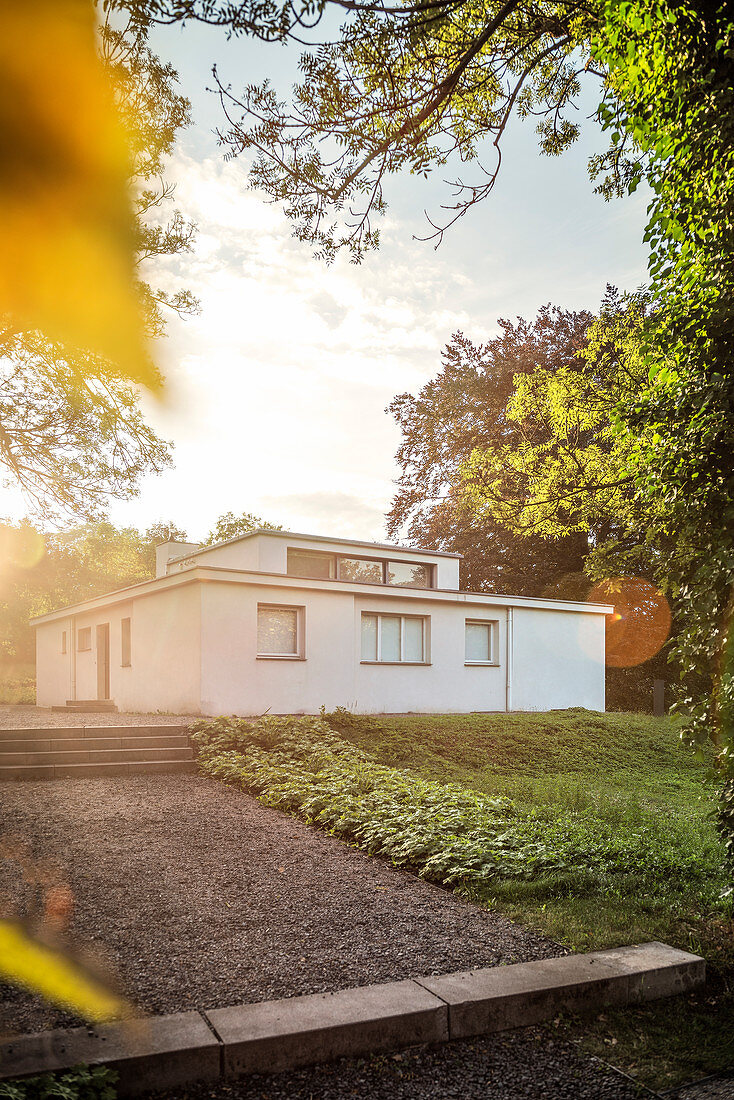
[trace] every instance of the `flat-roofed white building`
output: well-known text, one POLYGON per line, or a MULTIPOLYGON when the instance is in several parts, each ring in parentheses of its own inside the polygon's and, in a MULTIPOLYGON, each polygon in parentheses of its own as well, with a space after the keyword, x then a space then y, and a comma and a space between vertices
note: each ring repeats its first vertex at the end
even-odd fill
POLYGON ((413 548, 261 529, 218 545, 169 543, 157 548, 157 578, 37 618, 37 702, 41 707, 82 700, 112 700, 122 711, 218 714, 311 713, 342 706, 361 713, 420 712, 527 711, 577 706, 604 710, 605 617, 613 608, 601 604, 466 592, 459 589, 459 555, 413 548))

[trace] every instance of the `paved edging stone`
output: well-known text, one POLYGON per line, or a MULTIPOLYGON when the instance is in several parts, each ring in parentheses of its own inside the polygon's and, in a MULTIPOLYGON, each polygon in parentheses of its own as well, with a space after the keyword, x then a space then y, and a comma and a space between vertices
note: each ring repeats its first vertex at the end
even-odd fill
POLYGON ((348 1055, 358 1055, 471 1036, 538 1023, 563 1010, 585 1012, 682 993, 704 982, 706 962, 697 956, 656 942, 619 949, 369 986, 198 1012, 194 1011, 105 1026, 54 1031, 18 1038, 0 1046, 0 1081, 67 1069, 77 1064, 107 1065, 119 1074, 119 1096, 133 1096, 144 1091, 252 1073, 277 1072, 348 1055))
POLYGON ((447 1004, 412 980, 396 982, 207 1011, 205 1015, 223 1044, 224 1076, 238 1076, 250 1073, 275 1072, 342 1057, 373 1053, 426 1043, 447 1041, 449 1037, 447 1004))
POLYGON ((582 955, 575 955, 415 980, 449 1005, 450 1038, 462 1038, 537 1023, 562 1010, 581 1013, 682 993, 705 980, 705 961, 698 957, 657 942, 626 947, 582 955))

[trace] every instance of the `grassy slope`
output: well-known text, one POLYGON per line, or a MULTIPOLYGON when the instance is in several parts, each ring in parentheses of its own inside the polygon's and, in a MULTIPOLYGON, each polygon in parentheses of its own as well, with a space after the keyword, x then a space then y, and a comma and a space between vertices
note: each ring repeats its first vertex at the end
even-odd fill
POLYGON ((659 1088, 734 1064, 734 941, 731 917, 716 901, 726 881, 719 871, 721 852, 712 820, 716 786, 710 762, 701 762, 680 744, 677 721, 630 714, 601 715, 579 710, 529 715, 408 715, 338 726, 343 735, 385 762, 425 778, 455 783, 490 794, 504 794, 549 821, 570 815, 587 820, 589 828, 612 825, 620 831, 659 830, 661 819, 677 845, 703 853, 701 875, 670 881, 643 867, 634 875, 576 879, 567 873, 498 884, 475 901, 485 902, 581 951, 657 938, 706 956, 711 977, 704 993, 664 1003, 607 1015, 591 1029, 583 1028, 584 1043, 596 1053, 626 1067, 645 1082, 659 1088))

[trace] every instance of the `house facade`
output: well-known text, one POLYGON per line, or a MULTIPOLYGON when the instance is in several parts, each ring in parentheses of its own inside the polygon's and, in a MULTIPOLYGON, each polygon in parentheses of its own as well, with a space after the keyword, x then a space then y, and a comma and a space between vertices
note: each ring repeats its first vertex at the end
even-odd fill
POLYGON ((45 707, 73 700, 112 700, 123 711, 217 714, 312 713, 341 706, 360 713, 421 712, 528 711, 578 706, 604 711, 605 616, 613 610, 609 605, 464 592, 459 589, 459 555, 372 543, 263 530, 212 546, 171 542, 157 549, 157 578, 37 618, 37 703, 45 707))

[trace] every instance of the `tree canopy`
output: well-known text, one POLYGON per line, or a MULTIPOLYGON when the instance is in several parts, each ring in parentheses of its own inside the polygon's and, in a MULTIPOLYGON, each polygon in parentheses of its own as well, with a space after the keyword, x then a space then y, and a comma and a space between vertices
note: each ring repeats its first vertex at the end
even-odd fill
POLYGON ((514 448, 522 438, 519 426, 508 418, 507 407, 517 378, 530 379, 536 370, 557 371, 572 361, 583 344, 593 315, 585 311, 574 313, 546 305, 531 323, 521 318, 515 322, 499 319, 501 335, 480 346, 457 332, 444 350, 442 371, 415 395, 399 394, 389 407, 404 435, 396 456, 401 472, 397 481, 398 489, 387 519, 388 535, 406 537, 418 545, 464 553, 462 585, 478 591, 500 591, 523 595, 548 594, 563 576, 580 573, 589 547, 586 532, 554 541, 541 535, 528 539, 514 533, 487 509, 473 506, 462 471, 476 453, 514 448))
POLYGON ((256 530, 260 528, 266 528, 272 530, 282 530, 281 526, 270 523, 254 514, 247 512, 237 515, 230 511, 220 516, 214 526, 201 545, 209 545, 229 540, 256 530))
MULTIPOLYGON (((39 330, 20 330, 13 316, 0 317, 0 463, 23 492, 30 506, 45 517, 71 515, 91 518, 103 514, 110 498, 134 496, 143 473, 161 471, 170 460, 170 448, 146 423, 140 410, 138 389, 118 363, 95 352, 65 345, 39 330)), ((162 179, 164 160, 171 151, 177 131, 189 121, 189 102, 177 92, 175 70, 161 62, 147 46, 145 28, 117 27, 107 21, 100 27, 99 50, 124 124, 130 150, 129 186, 134 196, 134 250, 137 264, 136 297, 148 338, 163 332, 165 310, 187 315, 197 309, 197 302, 185 289, 171 295, 150 285, 145 278, 145 261, 186 251, 192 245, 193 227, 176 211, 165 223, 161 216, 172 196, 172 188, 162 179)))
POLYGON ((541 4, 534 0, 493 0, 477 5, 470 0, 423 0, 407 3, 337 0, 248 4, 209 0, 130 0, 125 4, 143 20, 198 20, 269 41, 291 40, 305 46, 300 63, 302 78, 286 103, 268 81, 236 90, 216 77, 226 121, 219 136, 229 156, 254 153, 251 181, 284 205, 299 238, 313 242, 320 254, 331 259, 339 248, 347 248, 356 260, 380 241, 375 221, 385 210, 384 180, 401 170, 420 175, 455 164, 471 165, 472 176, 452 183, 453 198, 428 232, 438 234, 491 192, 500 165, 502 137, 513 115, 536 117, 541 147, 548 154, 560 153, 578 136, 578 125, 569 109, 584 77, 594 80, 588 43, 600 13, 594 0, 558 0, 541 4), (318 25, 342 17, 338 35, 328 42, 319 37, 318 25))

